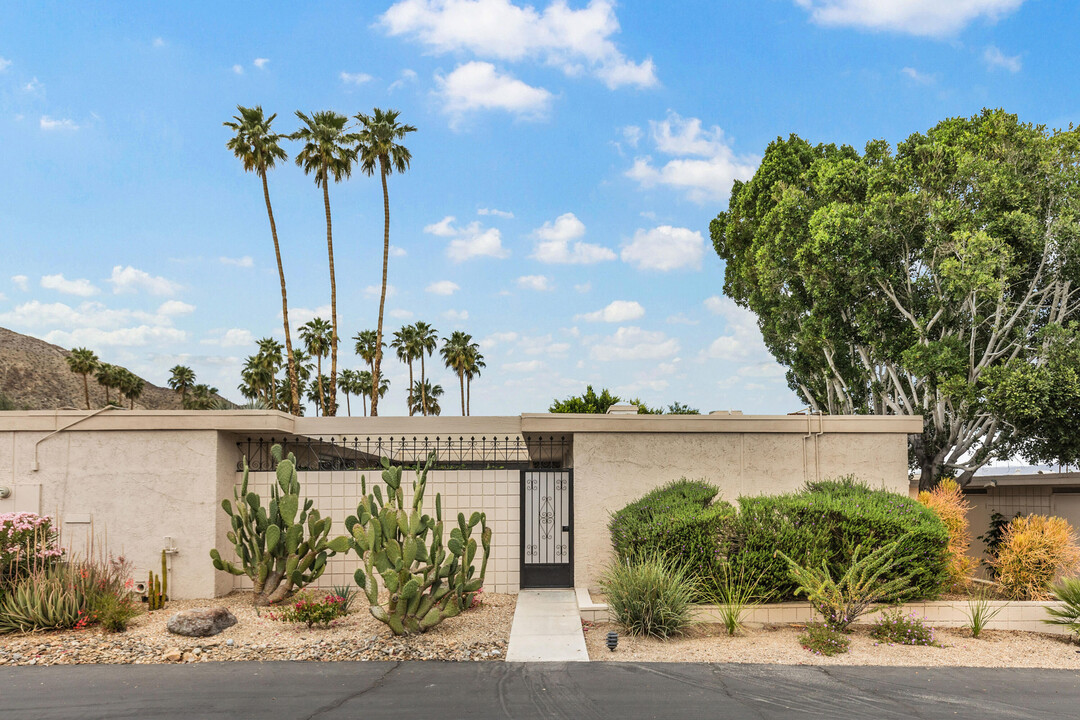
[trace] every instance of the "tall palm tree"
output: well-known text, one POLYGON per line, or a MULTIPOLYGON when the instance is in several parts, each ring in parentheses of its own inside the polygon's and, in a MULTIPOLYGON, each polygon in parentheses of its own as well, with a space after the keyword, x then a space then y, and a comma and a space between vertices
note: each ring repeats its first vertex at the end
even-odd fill
MULTIPOLYGON (((309 355, 300 347, 295 347, 292 354, 296 366, 297 382, 297 393, 300 398, 304 397, 307 383, 311 376, 314 366, 309 355)), ((304 405, 300 405, 299 412, 302 416, 304 412, 304 405)), ((282 382, 289 384, 288 377, 282 382)), ((291 396, 291 388, 288 389, 291 396)), ((285 387, 282 392, 286 392, 285 387)))
MULTIPOLYGON (((379 386, 381 373, 383 325, 387 280, 387 272, 389 249, 390 209, 388 196, 387 177, 395 171, 402 175, 409 167, 412 153, 400 142, 408 133, 416 131, 416 127, 398 123, 399 112, 394 110, 384 112, 376 107, 370 116, 360 112, 355 116, 360 125, 360 131, 357 136, 360 166, 365 175, 372 176, 378 166, 382 185, 384 206, 384 234, 381 290, 377 329, 376 355, 372 371, 374 385, 379 386)), ((373 395, 371 415, 377 416, 377 397, 373 395)))
POLYGON ((339 375, 338 380, 338 388, 345 394, 347 406, 347 415, 351 418, 350 394, 356 394, 357 372, 350 369, 343 369, 339 375))
POLYGON ((145 385, 144 381, 133 373, 126 369, 122 369, 120 374, 118 386, 120 390, 129 400, 129 409, 134 410, 134 401, 138 399, 141 395, 145 385))
POLYGON ((438 402, 438 398, 442 396, 444 391, 441 385, 432 385, 427 381, 417 381, 414 387, 410 393, 410 403, 413 407, 410 409, 420 410, 420 405, 424 397, 426 400, 429 414, 437 416, 441 414, 441 409, 438 402))
MULTIPOLYGON (((302 142, 303 147, 296 157, 296 164, 302 167, 306 175, 314 173, 316 186, 322 188, 324 204, 331 290, 331 319, 332 329, 330 350, 331 358, 330 387, 329 391, 330 402, 324 413, 332 416, 336 414, 336 391, 338 344, 338 321, 336 307, 336 281, 334 263, 331 212, 328 188, 330 178, 336 183, 350 176, 358 151, 351 146, 356 143, 356 136, 346 132, 347 118, 332 111, 315 112, 310 117, 297 110, 296 115, 305 124, 290 137, 302 142)), ((320 397, 325 397, 320 390, 320 397)))
MULTIPOLYGON (((309 393, 309 397, 315 397, 319 402, 316 407, 317 413, 325 416, 328 409, 321 401, 333 395, 335 389, 324 389, 323 384, 324 377, 321 371, 321 359, 326 356, 332 345, 333 329, 330 323, 320 318, 315 317, 300 328, 300 334, 307 352, 316 358, 317 365, 316 376, 318 386, 316 394, 309 393)), ((330 382, 336 383, 336 378, 330 382)))
POLYGON ((82 375, 84 386, 84 393, 86 409, 90 411, 90 402, 88 380, 88 376, 96 370, 99 360, 94 352, 84 347, 79 347, 72 350, 66 360, 72 372, 82 375))
POLYGON ((292 361, 292 347, 285 278, 277 231, 268 190, 267 171, 274 168, 277 162, 287 160, 287 153, 278 144, 285 136, 271 131, 271 125, 276 117, 276 113, 265 118, 261 105, 251 108, 236 106, 240 114, 234 117, 235 122, 224 122, 225 126, 235 131, 236 135, 227 142, 227 146, 242 163, 245 171, 255 171, 261 180, 272 236, 281 289, 283 322, 286 354, 289 359, 288 372, 292 394, 289 400, 289 412, 295 414, 299 411, 295 365, 292 361))
MULTIPOLYGON (((364 415, 368 416, 368 399, 373 395, 372 377, 370 371, 360 371, 357 375, 357 381, 355 393, 363 398, 364 406, 364 415)), ((386 378, 381 378, 378 396, 381 398, 386 395, 390 386, 390 381, 386 378)))
POLYGON ((418 350, 414 326, 406 325, 394 333, 394 337, 389 346, 395 349, 398 359, 407 364, 409 371, 409 394, 407 401, 410 416, 414 415, 412 399, 411 394, 413 390, 413 362, 417 356, 418 350))
POLYGON ((426 322, 417 321, 414 326, 421 364, 421 383, 420 388, 422 393, 421 402, 422 411, 424 415, 430 414, 426 397, 426 378, 425 355, 432 355, 437 348, 438 337, 436 330, 426 322))
POLYGON ((195 385, 196 376, 193 370, 189 367, 181 365, 177 365, 170 369, 171 374, 168 384, 170 388, 181 395, 182 408, 187 409, 187 393, 191 391, 195 385))
POLYGON ((217 399, 213 396, 218 393, 218 389, 204 384, 197 384, 192 389, 192 396, 188 405, 188 409, 201 410, 211 410, 215 405, 217 399))
POLYGON ((469 365, 470 359, 474 353, 478 351, 478 345, 472 342, 472 336, 461 331, 454 331, 450 337, 446 339, 440 352, 447 367, 455 372, 459 378, 461 394, 461 406, 462 416, 466 415, 464 380, 466 369, 469 365))
POLYGON ((482 369, 486 367, 483 356, 479 351, 478 346, 472 344, 465 370, 466 386, 466 415, 471 415, 471 380, 475 377, 479 377, 482 369))
POLYGON ((95 376, 98 383, 105 389, 106 401, 107 406, 113 404, 110 395, 110 389, 115 388, 119 386, 121 368, 117 366, 107 363, 99 363, 97 367, 95 376))
POLYGON ((258 340, 259 353, 255 356, 259 365, 267 380, 266 397, 266 404, 268 408, 279 409, 279 401, 276 374, 283 361, 282 354, 283 346, 273 338, 268 337, 258 340))

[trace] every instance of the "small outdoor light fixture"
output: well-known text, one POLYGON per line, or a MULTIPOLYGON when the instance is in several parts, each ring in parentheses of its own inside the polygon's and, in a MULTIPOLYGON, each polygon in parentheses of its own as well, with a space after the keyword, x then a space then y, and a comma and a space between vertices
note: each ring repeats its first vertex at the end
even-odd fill
POLYGON ((11 493, 11 489, 4 486, 0 486, 0 499, 6 499, 10 497, 11 493))
POLYGON ((606 645, 610 651, 614 652, 618 644, 618 633, 615 631, 608 631, 606 639, 606 645))

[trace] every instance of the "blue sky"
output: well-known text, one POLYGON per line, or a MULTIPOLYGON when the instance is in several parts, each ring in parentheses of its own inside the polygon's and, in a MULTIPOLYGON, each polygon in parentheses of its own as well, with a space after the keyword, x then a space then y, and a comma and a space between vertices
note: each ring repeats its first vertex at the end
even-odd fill
MULTIPOLYGON (((162 385, 172 364, 184 363, 236 401, 240 367, 259 336, 282 336, 278 283, 260 185, 224 147, 236 104, 264 106, 282 133, 296 129, 295 109, 349 113, 392 107, 420 130, 411 136, 412 170, 390 178, 392 225, 387 331, 424 319, 444 334, 463 329, 481 343, 488 367, 473 388, 473 415, 544 411, 552 399, 578 393, 589 383, 657 405, 680 401, 702 409, 776 414, 800 408, 761 342, 753 316, 722 297, 723 268, 708 239, 708 221, 725 208, 732 180, 751 176, 767 143, 782 134, 861 147, 873 137, 896 142, 947 117, 1001 106, 1028 121, 1061 127, 1077 120, 1080 5, 1030 0, 795 0, 616 4, 602 0, 525 4, 509 0, 384 0, 360 3, 260 3, 257 10, 213 3, 158 4, 7 2, 0 9, 0 325, 68 347, 84 345, 162 385)), ((383 210, 378 180, 359 175, 331 188, 342 338, 376 324, 383 210)), ((268 178, 284 255, 294 325, 330 313, 322 197, 291 160, 268 178)), ((404 414, 405 367, 388 358, 392 387, 383 414, 404 414)), ((457 412, 457 380, 435 360, 431 375, 445 387, 444 414, 457 412)), ((349 342, 342 340, 342 367, 362 367, 349 342)))

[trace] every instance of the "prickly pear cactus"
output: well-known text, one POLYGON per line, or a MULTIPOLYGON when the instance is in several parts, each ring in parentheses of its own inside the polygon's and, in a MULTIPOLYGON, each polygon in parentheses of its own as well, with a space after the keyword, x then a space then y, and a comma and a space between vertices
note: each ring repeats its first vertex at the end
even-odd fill
POLYGON ((281 602, 319 578, 325 570, 327 558, 349 549, 349 538, 342 536, 328 540, 332 518, 322 518, 309 498, 300 505, 300 487, 293 453, 283 458, 281 445, 273 445, 271 452, 276 464, 276 482, 271 488, 271 500, 265 509, 258 494, 248 491, 249 468, 245 457, 241 487, 234 490, 234 502, 224 499, 221 505, 230 518, 231 528, 227 535, 239 559, 239 565, 224 559, 216 548, 209 553, 216 569, 236 575, 246 575, 252 580, 254 587, 254 605, 267 605, 281 602))
POLYGON ((382 478, 386 488, 385 502, 380 486, 368 494, 365 477, 361 479, 362 498, 355 515, 345 519, 350 545, 364 563, 353 576, 368 598, 372 615, 389 626, 396 635, 423 633, 445 619, 458 615, 464 607, 465 595, 481 589, 490 552, 491 532, 484 513, 474 512, 468 519, 460 512, 444 546, 444 527, 440 494, 435 497, 436 516, 432 518, 422 511, 428 472, 436 459, 432 453, 423 467, 417 467, 411 508, 405 507, 401 467, 392 467, 384 457, 382 478), (479 546, 484 552, 478 574, 473 563, 479 546), (385 605, 379 603, 379 584, 377 576, 388 595, 385 605), (472 534, 477 527, 479 540, 472 534))

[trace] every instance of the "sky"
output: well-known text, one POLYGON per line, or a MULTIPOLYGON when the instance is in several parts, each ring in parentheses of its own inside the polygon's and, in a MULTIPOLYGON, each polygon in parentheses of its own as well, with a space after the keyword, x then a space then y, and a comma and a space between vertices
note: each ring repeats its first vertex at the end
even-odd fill
MULTIPOLYGON (((708 223, 726 207, 733 180, 751 178, 768 143, 781 135, 862 147, 873 138, 895 143, 948 118, 1000 106, 1030 122, 1065 128, 1079 117, 1080 4, 1031 0, 796 0, 654 2, 473 0, 419 0, 242 4, 7 1, 0 9, 0 325, 65 347, 84 346, 162 386, 178 362, 237 402, 240 368, 260 337, 283 338, 279 284, 261 185, 225 147, 236 105, 262 105, 282 134, 297 129, 296 111, 333 110, 346 115, 392 108, 417 129, 405 142, 414 156, 408 173, 390 176, 391 248, 385 333, 424 319, 445 336, 462 329, 480 344, 487 366, 472 388, 472 415, 504 415, 545 411, 553 399, 603 387, 654 406, 680 401, 704 412, 733 409, 754 414, 787 413, 802 407, 760 338, 755 316, 723 296, 723 265, 710 244, 708 223)), ((382 255, 382 196, 378 179, 358 173, 331 188, 342 368, 363 369, 350 338, 376 324, 382 255)), ((330 311, 322 193, 292 160, 297 144, 288 142, 290 159, 269 174, 294 327, 330 311)), ((392 384, 380 414, 406 414, 407 368, 389 354, 383 368, 392 384)), ((432 381, 443 385, 443 414, 461 413, 457 379, 435 356, 426 363, 432 381)))

